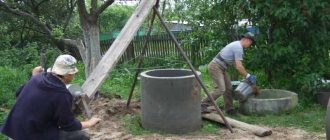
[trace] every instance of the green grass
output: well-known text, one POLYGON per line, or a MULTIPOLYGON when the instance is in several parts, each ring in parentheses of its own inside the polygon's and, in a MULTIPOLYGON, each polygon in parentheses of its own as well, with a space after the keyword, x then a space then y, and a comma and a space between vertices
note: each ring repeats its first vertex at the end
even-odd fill
MULTIPOLYGON (((150 130, 142 128, 141 124, 141 120, 140 116, 134 115, 127 115, 122 118, 125 130, 134 135, 146 135, 154 133, 157 133, 163 135, 168 135, 170 134, 160 131, 150 130)), ((220 125, 216 123, 208 121, 203 121, 203 123, 200 130, 196 132, 193 133, 196 134, 194 133, 208 134, 218 134, 219 132, 220 125)))
POLYGON ((122 119, 124 126, 125 130, 129 132, 130 134, 137 135, 144 135, 153 133, 155 131, 147 130, 142 128, 140 122, 141 121, 140 116, 132 115, 134 116, 130 115, 127 115, 122 118, 122 119))
MULTIPOLYGON (((120 65, 113 69, 106 80, 104 82, 99 89, 100 92, 107 97, 111 98, 115 97, 119 97, 123 99, 128 99, 129 94, 130 90, 136 70, 135 71, 136 67, 133 65, 123 64, 125 65, 120 65)), ((79 73, 76 74, 74 79, 71 84, 76 84, 81 85, 83 84, 85 79, 84 74, 84 68, 83 66, 80 62, 78 65, 79 73)), ((139 98, 139 83, 138 81, 135 87, 134 94, 133 98, 139 98)))
MULTIPOLYGON (((132 84, 134 78, 135 72, 134 70, 130 70, 126 68, 119 67, 118 69, 113 70, 111 74, 109 75, 110 77, 106 80, 104 85, 101 86, 101 90, 103 94, 104 93, 109 97, 119 96, 123 99, 128 99, 129 94, 132 84)), ((134 97, 132 98, 138 98, 139 92, 139 82, 137 82, 134 92, 134 97)))
MULTIPOLYGON (((4 120, 8 113, 9 112, 2 112, 1 110, 0 115, 0 125, 2 125, 2 123, 4 120)), ((0 140, 7 140, 7 137, 6 137, 0 133, 0 140)))
POLYGON ((217 134, 219 133, 219 129, 221 129, 221 126, 217 123, 205 120, 203 120, 203 123, 201 128, 200 131, 202 134, 217 134))
POLYGON ((299 107, 299 106, 290 111, 285 112, 281 114, 275 115, 266 115, 262 116, 254 115, 250 116, 240 115, 236 117, 234 117, 235 119, 240 120, 247 123, 254 124, 264 125, 272 127, 290 127, 299 128, 305 130, 309 132, 315 132, 324 133, 325 131, 325 123, 326 109, 318 104, 314 104, 309 107, 304 107, 306 108, 299 107))

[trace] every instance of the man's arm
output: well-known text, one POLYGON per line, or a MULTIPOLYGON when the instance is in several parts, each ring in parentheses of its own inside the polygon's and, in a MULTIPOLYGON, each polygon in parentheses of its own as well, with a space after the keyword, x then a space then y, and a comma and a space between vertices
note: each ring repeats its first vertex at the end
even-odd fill
POLYGON ((242 64, 241 60, 235 60, 235 65, 238 72, 245 78, 246 78, 248 74, 243 65, 242 64))
POLYGON ((251 75, 248 73, 247 72, 242 64, 243 63, 239 60, 235 60, 236 68, 242 76, 253 84, 256 84, 256 77, 255 75, 251 75))

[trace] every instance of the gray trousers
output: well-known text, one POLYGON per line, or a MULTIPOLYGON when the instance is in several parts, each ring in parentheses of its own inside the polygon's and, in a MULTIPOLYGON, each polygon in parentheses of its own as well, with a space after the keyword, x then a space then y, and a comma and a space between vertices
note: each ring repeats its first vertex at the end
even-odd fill
POLYGON ((59 133, 60 137, 59 140, 90 140, 90 138, 89 134, 83 131, 79 130, 75 131, 60 131, 60 135, 59 133))
MULTIPOLYGON (((59 138, 59 140, 90 140, 90 138, 89 134, 83 131, 79 130, 75 131, 60 131, 59 138)), ((8 138, 8 140, 12 140, 14 139, 8 138)))
MULTIPOLYGON (((231 109, 233 109, 233 105, 232 88, 231 82, 230 78, 228 74, 218 63, 211 61, 208 65, 208 71, 211 78, 213 82, 214 89, 211 93, 211 95, 214 99, 214 100, 218 99, 221 95, 224 95, 225 111, 227 111, 231 109)), ((206 97, 206 98, 203 99, 202 104, 206 105, 210 105, 211 103, 210 99, 206 97)))

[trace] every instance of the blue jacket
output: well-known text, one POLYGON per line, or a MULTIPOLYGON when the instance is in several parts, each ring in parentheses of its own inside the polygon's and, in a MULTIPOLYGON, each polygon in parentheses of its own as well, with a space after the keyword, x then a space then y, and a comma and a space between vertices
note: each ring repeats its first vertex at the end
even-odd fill
POLYGON ((70 131, 81 130, 81 123, 75 119, 73 114, 71 110, 72 102, 72 96, 62 81, 50 73, 45 73, 33 77, 24 85, 20 91, 19 95, 15 104, 7 118, 4 123, 1 129, 2 133, 15 140, 59 140, 59 130, 70 131))

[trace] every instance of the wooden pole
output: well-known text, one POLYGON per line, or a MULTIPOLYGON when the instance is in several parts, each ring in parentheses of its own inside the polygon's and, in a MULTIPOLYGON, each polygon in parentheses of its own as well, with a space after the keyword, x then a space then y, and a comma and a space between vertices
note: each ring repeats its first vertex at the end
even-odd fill
MULTIPOLYGON (((226 117, 231 126, 238 128, 251 132, 256 135, 259 136, 264 137, 262 136, 267 136, 272 134, 272 130, 268 128, 265 128, 254 125, 248 124, 228 117, 226 117)), ((214 113, 210 113, 206 114, 203 114, 203 118, 213 121, 218 122, 222 124, 224 124, 224 122, 218 114, 214 113)))
POLYGON ((135 34, 142 24, 150 12, 152 8, 156 3, 156 0, 141 0, 140 4, 138 6, 116 39, 112 44, 109 49, 104 55, 98 64, 87 79, 86 80, 82 86, 83 92, 85 92, 89 98, 92 98, 99 87, 104 81, 115 66, 120 58, 127 48, 129 44, 133 38, 135 34))
POLYGON ((190 68, 195 76, 195 77, 203 89, 205 93, 206 93, 208 97, 211 101, 211 102, 214 106, 216 109, 216 110, 221 117, 225 123, 228 129, 233 133, 233 131, 231 127, 224 116, 223 112, 220 109, 215 102, 213 98, 209 93, 206 88, 206 87, 202 81, 199 77, 195 69, 191 63, 189 59, 183 50, 180 46, 179 42, 177 40, 173 34, 169 29, 165 23, 163 18, 161 16, 157 8, 155 7, 153 7, 154 10, 159 19, 160 19, 161 23, 166 30, 167 32, 170 36, 173 41, 174 41, 175 45, 176 48, 179 52, 184 58, 188 64, 190 68))

